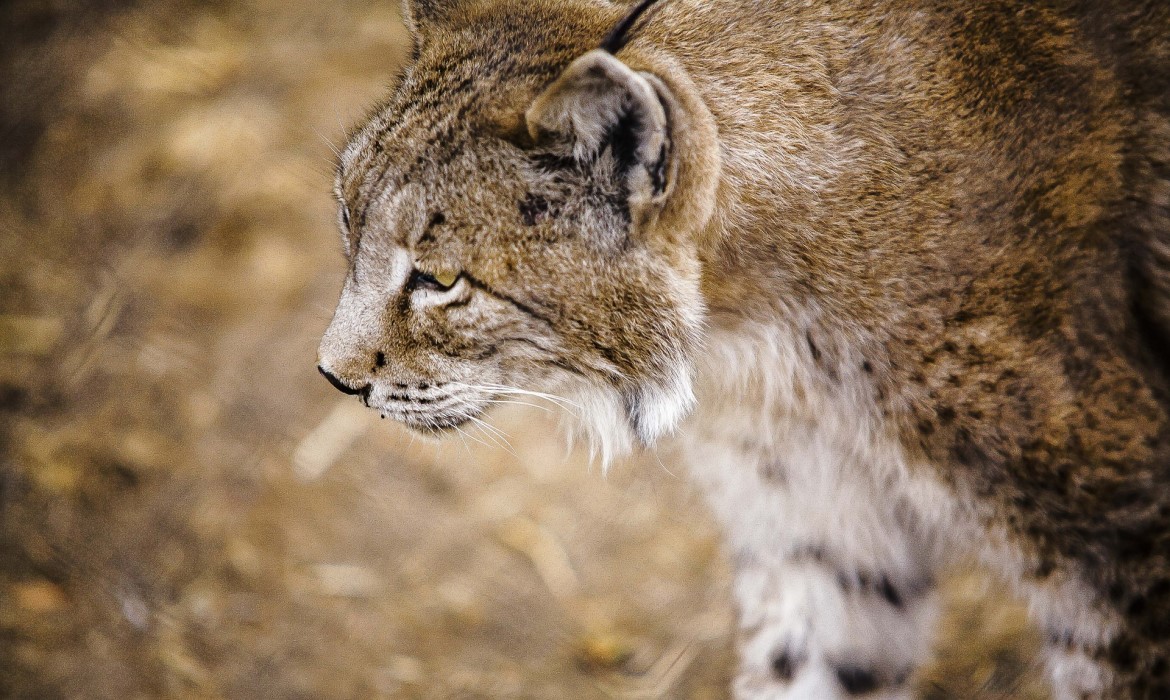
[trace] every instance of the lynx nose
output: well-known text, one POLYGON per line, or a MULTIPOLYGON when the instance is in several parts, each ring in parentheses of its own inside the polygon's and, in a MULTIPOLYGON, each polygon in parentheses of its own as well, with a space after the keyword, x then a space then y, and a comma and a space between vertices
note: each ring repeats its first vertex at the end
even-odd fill
POLYGON ((352 387, 346 384, 323 367, 318 364, 318 370, 332 386, 347 395, 354 395, 367 396, 370 389, 370 385, 366 384, 360 387, 352 387))

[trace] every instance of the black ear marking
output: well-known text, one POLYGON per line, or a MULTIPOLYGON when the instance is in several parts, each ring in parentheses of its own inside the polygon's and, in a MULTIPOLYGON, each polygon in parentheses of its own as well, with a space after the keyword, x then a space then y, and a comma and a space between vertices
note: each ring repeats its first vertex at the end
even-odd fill
POLYGON ((630 38, 629 31, 646 10, 650 8, 657 0, 642 0, 609 32, 602 42, 599 48, 614 55, 627 44, 630 38))
POLYGON ((650 176, 654 196, 660 195, 665 192, 667 183, 667 171, 668 143, 664 142, 661 146, 655 163, 648 169, 650 176))
POLYGON ((627 108, 620 117, 607 131, 602 143, 607 145, 611 154, 617 163, 619 172, 625 174, 638 163, 638 150, 639 146, 638 133, 642 126, 642 117, 635 109, 627 108))
POLYGON ((653 73, 635 71, 613 55, 595 49, 576 59, 530 106, 525 115, 529 133, 534 141, 547 143, 549 151, 571 162, 571 168, 584 174, 607 193, 622 200, 622 208, 631 213, 630 220, 645 221, 663 207, 673 184, 669 88, 653 73))

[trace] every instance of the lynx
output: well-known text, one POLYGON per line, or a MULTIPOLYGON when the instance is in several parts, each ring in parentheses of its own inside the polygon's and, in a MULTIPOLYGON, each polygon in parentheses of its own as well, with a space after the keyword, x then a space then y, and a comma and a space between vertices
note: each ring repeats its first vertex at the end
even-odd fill
POLYGON ((928 658, 937 605, 936 573, 955 558, 979 558, 1018 588, 1046 639, 1045 660, 1056 698, 1170 698, 1170 5, 1162 0, 856 0, 797 2, 661 0, 632 8, 598 0, 406 0, 414 52, 393 93, 348 140, 335 180, 349 276, 319 350, 320 371, 339 389, 420 432, 444 435, 518 390, 567 397, 577 406, 571 419, 605 459, 654 445, 664 459, 685 463, 723 527, 736 574, 739 670, 732 690, 737 698, 909 698, 915 672, 928 658))

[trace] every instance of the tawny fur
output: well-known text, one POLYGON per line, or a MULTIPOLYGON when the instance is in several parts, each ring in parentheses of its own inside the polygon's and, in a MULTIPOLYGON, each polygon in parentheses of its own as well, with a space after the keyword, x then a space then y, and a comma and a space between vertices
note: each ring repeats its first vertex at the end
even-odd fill
POLYGON ((562 399, 605 459, 651 443, 689 467, 724 526, 737 572, 741 668, 734 690, 742 698, 908 697, 914 671, 929 658, 935 572, 955 556, 979 556, 1017 585, 1049 640, 1047 658, 1057 698, 1170 698, 1170 5, 1157 1, 764 3, 747 0, 661 0, 634 24, 616 56, 597 48, 629 8, 595 0, 414 0, 405 7, 418 46, 392 97, 353 135, 340 161, 337 189, 350 274, 320 352, 323 372, 369 405, 423 431, 444 432, 482 414, 495 400, 526 391, 562 399))

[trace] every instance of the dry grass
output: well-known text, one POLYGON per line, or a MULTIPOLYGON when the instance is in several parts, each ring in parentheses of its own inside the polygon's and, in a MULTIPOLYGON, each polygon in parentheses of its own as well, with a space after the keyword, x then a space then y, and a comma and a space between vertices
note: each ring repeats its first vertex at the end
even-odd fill
MULTIPOLYGON (((699 498, 652 459, 623 466, 606 478, 558 444, 540 413, 510 412, 496 418, 508 442, 483 432, 436 448, 343 403, 313 370, 316 341, 328 318, 342 273, 329 195, 331 146, 382 90, 404 53, 406 39, 388 3, 252 0, 213 8, 182 1, 143 4, 14 2, 0 8, 7 31, 2 56, 4 192, 0 200, 0 417, 0 696, 26 698, 347 698, 390 697, 579 698, 724 697, 731 670, 728 573, 699 498)), ((1037 698, 1018 609, 983 593, 981 579, 964 575, 950 585, 955 609, 944 631, 947 651, 923 685, 927 697, 1037 698)))

